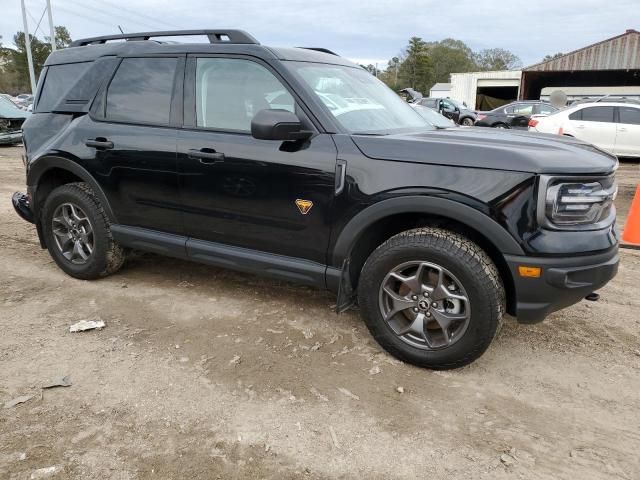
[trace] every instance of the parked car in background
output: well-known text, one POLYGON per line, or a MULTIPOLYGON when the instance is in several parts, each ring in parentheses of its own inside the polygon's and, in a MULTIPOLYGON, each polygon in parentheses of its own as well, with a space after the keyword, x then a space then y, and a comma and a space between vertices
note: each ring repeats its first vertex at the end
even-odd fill
POLYGON ((487 112, 478 112, 478 116, 475 125, 481 127, 504 128, 527 128, 530 119, 532 115, 549 115, 559 110, 548 102, 538 101, 520 101, 508 104, 487 112))
POLYGON ((454 100, 446 98, 423 98, 416 101, 415 103, 422 106, 430 108, 440 113, 460 125, 468 126, 472 126, 476 120, 477 114, 473 111, 469 109, 463 104, 454 100))
POLYGON ((574 137, 589 142, 601 149, 619 156, 628 157, 640 157, 640 104, 620 102, 595 102, 578 104, 559 111, 549 116, 532 118, 529 123, 529 130, 544 133, 551 133, 574 137))
POLYGON ((29 94, 21 94, 14 98, 14 102, 19 108, 23 110, 27 110, 29 106, 33 104, 34 98, 34 96, 29 94))
POLYGON ((2 95, 0 97, 0 145, 9 145, 19 143, 22 141, 22 133, 21 129, 24 121, 30 114, 20 109, 8 99, 2 95))
POLYGON ((436 111, 426 107, 413 103, 412 102, 411 106, 428 122, 435 127, 439 129, 450 128, 457 127, 457 124, 450 119, 442 115, 436 111))

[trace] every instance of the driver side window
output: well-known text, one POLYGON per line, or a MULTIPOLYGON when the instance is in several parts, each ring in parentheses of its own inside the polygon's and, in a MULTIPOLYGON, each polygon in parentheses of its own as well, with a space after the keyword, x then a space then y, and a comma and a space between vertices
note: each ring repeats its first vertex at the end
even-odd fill
POLYGON ((196 62, 196 126, 206 128, 250 132, 252 119, 258 111, 265 109, 283 109, 295 113, 295 100, 282 84, 268 69, 257 63, 249 60, 225 58, 198 58, 196 62))

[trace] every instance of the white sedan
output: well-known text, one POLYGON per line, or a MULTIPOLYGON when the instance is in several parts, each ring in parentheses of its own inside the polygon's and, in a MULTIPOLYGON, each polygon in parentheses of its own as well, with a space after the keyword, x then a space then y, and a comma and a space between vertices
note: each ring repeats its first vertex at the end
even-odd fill
POLYGON ((533 117, 529 122, 529 131, 548 133, 571 136, 583 140, 611 153, 623 157, 640 157, 640 104, 616 102, 604 102, 582 103, 564 109, 545 117, 533 117))

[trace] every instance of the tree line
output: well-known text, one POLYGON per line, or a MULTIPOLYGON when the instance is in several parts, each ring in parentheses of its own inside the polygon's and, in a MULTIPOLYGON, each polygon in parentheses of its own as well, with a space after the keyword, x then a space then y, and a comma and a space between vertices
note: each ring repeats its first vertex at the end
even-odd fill
POLYGON ((383 71, 375 72, 375 67, 371 65, 364 67, 373 73, 377 73, 379 78, 394 90, 410 87, 427 95, 431 87, 436 83, 442 82, 446 83, 450 81, 450 74, 475 71, 512 70, 521 68, 522 64, 519 58, 510 51, 500 48, 485 49, 475 52, 462 41, 450 38, 439 41, 428 42, 419 37, 412 37, 399 55, 391 59, 383 71))
MULTIPOLYGON (((30 85, 25 36, 24 32, 17 32, 13 37, 13 48, 5 47, 0 41, 0 93, 6 93, 14 95, 31 91, 30 85)), ((44 42, 33 35, 30 35, 31 47, 36 79, 38 78, 46 59, 51 52, 50 37, 44 37, 44 42)), ((65 26, 55 26, 55 44, 58 49, 68 46, 71 42, 70 34, 65 26)))

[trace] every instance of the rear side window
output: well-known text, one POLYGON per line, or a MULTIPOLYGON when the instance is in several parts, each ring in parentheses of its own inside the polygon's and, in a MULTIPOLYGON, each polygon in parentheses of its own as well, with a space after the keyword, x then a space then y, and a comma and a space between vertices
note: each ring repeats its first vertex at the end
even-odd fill
POLYGON ((125 58, 120 65, 107 90, 106 101, 106 119, 130 123, 148 123, 164 125, 169 124, 172 93, 177 62, 177 58, 125 58))
POLYGON ((542 114, 549 114, 553 113, 558 110, 557 109, 551 105, 541 104, 539 107, 539 112, 542 114))
POLYGON ((627 124, 640 125, 640 108, 626 107, 619 107, 619 123, 627 124))
POLYGON ((61 101, 76 82, 88 69, 92 62, 77 63, 56 65, 49 66, 46 73, 43 86, 35 108, 37 112, 49 112, 61 101))
POLYGON ((599 122, 614 122, 614 107, 610 106, 599 106, 597 107, 588 107, 581 110, 582 115, 581 119, 582 121, 599 122))

